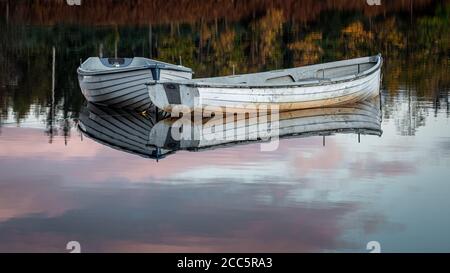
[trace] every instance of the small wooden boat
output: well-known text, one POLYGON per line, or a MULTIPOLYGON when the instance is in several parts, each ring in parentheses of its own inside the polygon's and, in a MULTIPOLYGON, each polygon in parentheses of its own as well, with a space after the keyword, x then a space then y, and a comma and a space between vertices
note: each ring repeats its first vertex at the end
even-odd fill
POLYGON ((167 112, 178 111, 215 111, 219 106, 222 111, 230 112, 251 111, 255 109, 277 106, 281 111, 320 107, 345 104, 360 101, 379 94, 382 62, 381 55, 373 56, 295 68, 258 73, 179 81, 169 80, 152 81, 147 84, 150 98, 154 105, 167 112))
POLYGON ((83 135, 101 144, 117 150, 133 154, 146 158, 158 159, 162 158, 167 154, 171 151, 148 146, 149 140, 149 134, 156 121, 154 116, 144 116, 134 111, 128 111, 121 109, 114 109, 89 103, 82 110, 79 117, 78 126, 83 135))
POLYGON ((227 147, 243 144, 254 143, 260 141, 266 141, 277 138, 320 136, 348 133, 363 135, 372 135, 381 136, 381 118, 380 96, 371 99, 356 103, 346 105, 331 107, 296 110, 281 112, 277 116, 269 115, 252 121, 245 115, 233 115, 231 121, 218 118, 204 118, 197 122, 182 121, 183 118, 169 118, 162 120, 153 126, 149 138, 149 145, 163 149, 196 151, 200 150, 227 147))
POLYGON ((86 99, 90 102, 102 105, 119 108, 123 108, 141 111, 148 109, 151 103, 145 84, 150 81, 156 79, 166 81, 188 80, 192 78, 192 70, 185 67, 139 57, 133 58, 106 58, 90 57, 77 69, 79 82, 82 92, 86 99))

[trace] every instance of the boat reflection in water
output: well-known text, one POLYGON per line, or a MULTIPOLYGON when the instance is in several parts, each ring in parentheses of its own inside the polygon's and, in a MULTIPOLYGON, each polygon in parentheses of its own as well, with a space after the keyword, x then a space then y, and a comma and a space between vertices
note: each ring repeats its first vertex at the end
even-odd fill
POLYGON ((79 127, 84 134, 100 143, 122 151, 140 155, 149 158, 159 159, 178 150, 199 151, 206 149, 221 148, 244 144, 273 140, 290 137, 327 136, 335 134, 350 133, 361 135, 373 135, 382 136, 380 98, 378 97, 357 103, 333 107, 298 110, 282 112, 274 114, 253 116, 243 115, 235 115, 224 117, 213 116, 208 118, 193 118, 187 117, 175 118, 153 113, 145 115, 133 112, 110 109, 90 104, 83 110, 80 116, 79 127))
POLYGON ((158 159, 163 157, 171 151, 148 146, 150 133, 156 122, 156 115, 143 115, 134 111, 114 109, 89 103, 81 110, 79 118, 78 127, 84 135, 96 141, 101 144, 111 147, 118 150, 138 155, 147 158, 151 158, 158 159))

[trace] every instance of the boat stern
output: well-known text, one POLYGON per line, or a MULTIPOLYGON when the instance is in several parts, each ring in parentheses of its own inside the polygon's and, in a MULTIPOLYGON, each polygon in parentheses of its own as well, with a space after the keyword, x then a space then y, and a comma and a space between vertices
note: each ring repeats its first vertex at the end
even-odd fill
POLYGON ((197 88, 182 84, 171 82, 151 82, 147 83, 147 87, 150 99, 154 105, 163 110, 167 112, 192 112, 197 108, 201 109, 201 104, 200 99, 199 92, 197 88))

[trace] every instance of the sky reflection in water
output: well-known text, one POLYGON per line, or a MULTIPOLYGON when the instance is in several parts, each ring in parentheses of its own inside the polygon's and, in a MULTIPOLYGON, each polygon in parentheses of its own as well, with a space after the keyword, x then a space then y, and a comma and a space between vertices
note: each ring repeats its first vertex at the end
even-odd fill
POLYGON ((355 134, 330 136, 322 147, 322 137, 316 137, 282 140, 278 151, 266 153, 259 152, 259 143, 203 152, 180 152, 158 162, 111 149, 86 138, 79 139, 75 130, 66 146, 63 137, 56 137, 51 145, 41 129, 7 127, 2 129, 0 159, 1 157, 0 238, 1 251, 62 251, 66 241, 78 239, 87 251, 362 251, 368 240, 380 240, 385 251, 448 251, 448 232, 450 225, 446 210, 450 206, 447 196, 450 189, 447 180, 450 155, 449 151, 448 120, 443 112, 434 117, 428 115, 425 126, 413 136, 399 136, 395 127, 395 120, 383 120, 383 137, 363 136, 360 144, 355 134))

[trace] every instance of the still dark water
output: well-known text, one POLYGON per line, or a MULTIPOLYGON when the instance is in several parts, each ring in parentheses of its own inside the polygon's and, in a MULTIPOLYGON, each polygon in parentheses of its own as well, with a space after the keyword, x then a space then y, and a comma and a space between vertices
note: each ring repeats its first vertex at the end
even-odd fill
POLYGON ((373 8, 362 1, 304 1, 303 5, 290 1, 233 1, 216 1, 212 4, 200 4, 195 1, 178 9, 163 9, 164 1, 154 1, 153 5, 112 5, 112 1, 102 0, 97 8, 91 1, 79 7, 70 7, 58 1, 42 4, 35 1, 2 1, 0 7, 2 13, 0 49, 0 252, 66 252, 66 242, 79 241, 84 252, 172 252, 176 251, 273 252, 366 252, 367 241, 379 241, 384 252, 413 251, 450 252, 450 2, 441 1, 393 1, 373 8), (196 152, 178 151, 158 160, 119 150, 82 135, 76 126, 86 104, 78 87, 76 69, 80 62, 90 56, 145 56, 193 67, 197 77, 230 74, 234 68, 238 74, 376 54, 380 52, 385 59, 381 100, 382 135, 360 135, 355 133, 327 135, 325 147, 321 135, 282 139, 275 151, 261 152, 260 142, 196 152), (55 74, 52 73, 52 47, 55 47, 55 74))

